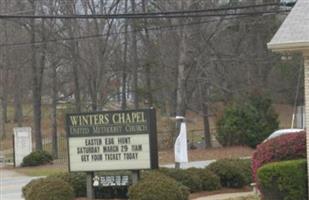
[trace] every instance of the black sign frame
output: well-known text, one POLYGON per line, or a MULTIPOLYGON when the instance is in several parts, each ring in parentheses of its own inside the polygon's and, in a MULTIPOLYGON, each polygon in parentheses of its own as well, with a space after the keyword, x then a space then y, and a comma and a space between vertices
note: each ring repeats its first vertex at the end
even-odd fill
MULTIPOLYGON (((125 110, 107 111, 95 112, 73 113, 70 113, 66 114, 66 128, 67 146, 68 152, 67 150, 69 160, 68 165, 69 172, 71 172, 70 159, 70 145, 69 138, 76 137, 86 137, 107 136, 113 136, 113 133, 112 135, 108 134, 104 135, 100 134, 84 135, 78 136, 74 136, 70 134, 70 128, 69 124, 70 120, 70 116, 77 115, 83 115, 102 114, 123 113, 140 112, 144 112, 147 116, 147 123, 149 130, 147 134, 149 135, 150 161, 150 168, 148 169, 158 169, 159 167, 158 156, 157 135, 156 115, 156 111, 153 107, 149 109, 145 109, 125 110)), ((97 172, 102 171, 122 171, 116 169, 110 170, 104 169, 106 170, 96 170, 97 172)), ((114 134, 114 136, 129 135, 131 134, 123 133, 119 133, 121 134, 114 134)), ((82 171, 73 171, 76 172, 95 172, 92 170, 84 170, 82 171)), ((137 170, 143 170, 139 168, 135 168, 137 169, 127 169, 132 171, 137 170)))

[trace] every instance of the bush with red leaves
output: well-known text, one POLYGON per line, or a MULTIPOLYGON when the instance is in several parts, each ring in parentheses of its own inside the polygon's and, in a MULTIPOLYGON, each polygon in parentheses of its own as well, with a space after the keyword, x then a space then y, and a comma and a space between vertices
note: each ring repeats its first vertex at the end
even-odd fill
POLYGON ((256 175, 258 168, 267 163, 278 161, 297 159, 302 158, 306 158, 306 135, 305 131, 300 133, 293 133, 284 135, 268 140, 268 141, 257 146, 256 150, 253 155, 252 162, 253 178, 254 182, 256 179, 256 175))

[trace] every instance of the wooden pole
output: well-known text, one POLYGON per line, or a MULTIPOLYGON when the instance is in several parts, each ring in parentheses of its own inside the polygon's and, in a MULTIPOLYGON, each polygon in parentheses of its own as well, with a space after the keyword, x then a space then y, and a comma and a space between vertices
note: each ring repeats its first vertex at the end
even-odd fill
POLYGON ((140 173, 139 170, 133 170, 132 173, 132 183, 133 185, 137 184, 140 177, 140 173))
POLYGON ((87 194, 87 198, 92 200, 93 198, 94 200, 94 196, 93 183, 92 185, 93 179, 93 172, 87 172, 86 182, 87 194))
POLYGON ((307 161, 307 168, 308 176, 307 174, 308 184, 308 194, 309 192, 309 177, 308 179, 309 173, 309 52, 308 54, 304 54, 304 71, 305 95, 305 117, 306 137, 307 161))

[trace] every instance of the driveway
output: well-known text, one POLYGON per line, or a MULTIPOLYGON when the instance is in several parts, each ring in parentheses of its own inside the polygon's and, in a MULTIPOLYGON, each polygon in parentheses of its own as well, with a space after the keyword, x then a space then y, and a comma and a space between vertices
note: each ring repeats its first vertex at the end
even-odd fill
POLYGON ((3 153, 4 152, 0 151, 0 200, 24 200, 24 198, 22 198, 22 187, 24 186, 31 181, 35 177, 30 177, 19 174, 11 170, 4 169, 4 164, 5 166, 3 153))
POLYGON ((0 168, 0 199, 3 200, 24 200, 24 198, 22 198, 22 187, 26 185, 28 183, 33 179, 38 178, 36 177, 32 177, 24 176, 15 172, 10 170, 6 170, 2 168, 0 168))
MULTIPOLYGON (((190 167, 200 168, 204 168, 213 162, 217 161, 215 160, 208 160, 206 161, 193 161, 186 163, 181 163, 180 167, 183 169, 192 168, 190 167)), ((175 164, 167 164, 163 165, 160 165, 160 167, 173 168, 175 167, 175 164)))

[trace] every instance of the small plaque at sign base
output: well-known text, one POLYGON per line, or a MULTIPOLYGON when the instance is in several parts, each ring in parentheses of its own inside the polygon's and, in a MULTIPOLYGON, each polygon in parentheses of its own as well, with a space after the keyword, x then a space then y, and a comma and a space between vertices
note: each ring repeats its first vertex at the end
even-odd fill
POLYGON ((128 186, 130 182, 129 180, 129 176, 125 175, 117 175, 115 176, 101 176, 99 179, 99 186, 106 187, 123 186, 128 186))

